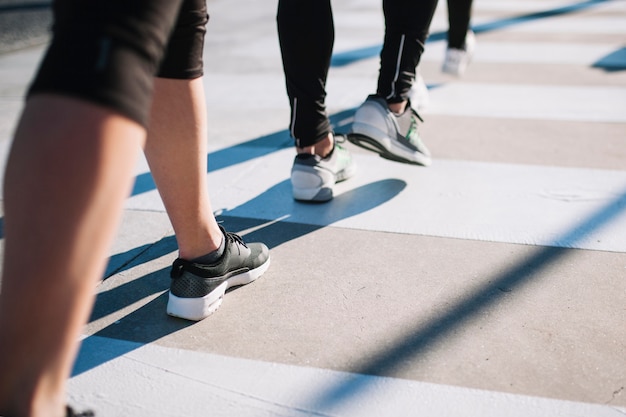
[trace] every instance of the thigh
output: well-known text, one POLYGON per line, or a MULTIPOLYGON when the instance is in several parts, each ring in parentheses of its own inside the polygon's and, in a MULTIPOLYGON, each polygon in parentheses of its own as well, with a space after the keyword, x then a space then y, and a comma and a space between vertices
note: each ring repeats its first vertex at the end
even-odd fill
POLYGON ((28 94, 51 93, 76 97, 111 108, 146 126, 148 117, 154 79, 165 53, 165 49, 183 0, 56 0, 53 6, 54 15, 53 38, 28 94))

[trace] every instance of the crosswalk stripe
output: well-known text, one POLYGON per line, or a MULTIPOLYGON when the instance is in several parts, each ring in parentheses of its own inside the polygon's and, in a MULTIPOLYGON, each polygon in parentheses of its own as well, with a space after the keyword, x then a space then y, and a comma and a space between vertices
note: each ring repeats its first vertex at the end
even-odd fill
POLYGON ((362 375, 336 371, 242 359, 92 336, 86 339, 75 368, 78 373, 69 382, 70 400, 78 404, 98 392, 103 392, 98 411, 104 415, 143 415, 151 417, 225 415, 241 417, 272 416, 344 416, 348 417, 415 416, 515 417, 574 416, 614 417, 623 414, 626 410, 618 407, 525 396, 383 377, 362 375), (164 401, 164 392, 176 393, 164 401), (120 372, 124 372, 125 378, 119 379, 120 372))
POLYGON ((433 90, 431 96, 431 102, 424 113, 485 117, 546 120, 550 120, 624 123, 626 119, 626 87, 576 86, 488 84, 478 84, 455 83, 447 84, 433 90), (471 97, 480 97, 480 100, 472 100, 471 97))
MULTIPOLYGON (((618 171, 446 160, 438 160, 428 169, 390 162, 369 154, 357 156, 357 163, 363 167, 353 179, 337 186, 337 196, 333 204, 312 206, 293 202, 288 176, 293 150, 285 149, 208 174, 215 208, 225 215, 256 219, 277 220, 318 225, 480 240, 626 252, 626 224, 626 172, 618 171), (612 207, 616 210, 607 220, 600 214, 612 207), (242 172, 254 173, 244 182, 239 181, 242 172)), ((132 197, 127 204, 128 209, 164 210, 156 191, 132 197)))

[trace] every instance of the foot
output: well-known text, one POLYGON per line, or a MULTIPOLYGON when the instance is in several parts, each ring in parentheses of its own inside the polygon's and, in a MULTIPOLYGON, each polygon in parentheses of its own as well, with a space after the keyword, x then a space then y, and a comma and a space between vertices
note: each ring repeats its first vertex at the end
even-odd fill
POLYGON ((346 140, 342 135, 336 135, 334 147, 328 156, 322 157, 318 155, 305 153, 300 153, 295 157, 291 172, 291 180, 293 196, 295 200, 307 202, 325 202, 330 201, 333 197, 333 189, 335 184, 353 176, 356 170, 356 165, 350 153, 340 144, 346 140))
POLYGON ((474 33, 472 31, 468 31, 466 38, 464 47, 461 49, 447 47, 445 58, 442 69, 442 72, 460 77, 464 74, 473 57, 476 42, 474 33))
POLYGON ((207 317, 217 310, 221 304, 225 293, 228 288, 247 284, 257 279, 268 269, 270 262, 269 250, 263 243, 244 243, 241 237, 233 233, 229 233, 222 229, 226 242, 224 253, 216 263, 208 265, 192 262, 179 258, 174 261, 171 272, 171 284, 167 309, 169 315, 195 321, 201 320, 207 317))
POLYGON ((352 129, 348 137, 351 142, 366 149, 379 153, 383 157, 395 161, 425 166, 429 166, 431 162, 430 152, 422 142, 418 132, 418 121, 423 121, 408 101, 405 110, 400 114, 396 114, 391 111, 385 99, 371 94, 355 113, 352 129))

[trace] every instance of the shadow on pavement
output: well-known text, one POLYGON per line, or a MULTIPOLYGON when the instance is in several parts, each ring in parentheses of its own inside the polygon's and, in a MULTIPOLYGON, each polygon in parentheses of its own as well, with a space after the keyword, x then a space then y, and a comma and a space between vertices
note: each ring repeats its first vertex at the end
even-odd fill
MULTIPOLYGON (((539 271, 544 270, 557 262, 563 261, 568 255, 574 253, 571 249, 556 247, 538 247, 533 255, 502 273, 495 275, 488 280, 488 284, 479 288, 459 302, 449 308, 446 313, 427 323, 418 326, 403 336, 390 343, 392 347, 370 357, 363 357, 360 362, 350 370, 354 374, 351 380, 328 388, 312 395, 308 406, 312 409, 329 411, 372 387, 374 380, 366 375, 390 375, 403 364, 425 351, 431 346, 438 343, 444 338, 486 309, 503 300, 509 293, 518 289, 533 279, 539 271)), ((601 228, 606 227, 618 216, 626 212, 626 188, 614 199, 602 208, 581 221, 578 226, 565 233, 557 240, 574 242, 601 228)))
MULTIPOLYGON (((535 12, 498 20, 478 25, 472 25, 472 30, 478 34, 504 29, 513 26, 531 21, 553 17, 576 12, 614 0, 586 0, 584 1, 575 3, 543 11, 535 12)), ((378 44, 367 47, 356 49, 341 53, 333 54, 331 61, 331 65, 337 67, 345 66, 361 60, 378 57, 382 48, 382 44, 378 44)), ((438 31, 430 34, 426 43, 447 40, 447 31, 438 31)))
MULTIPOLYGON (((387 179, 365 185, 336 196, 331 202, 324 204, 307 204, 295 203, 292 198, 289 180, 281 182, 255 198, 219 217, 218 220, 224 220, 228 229, 232 231, 250 229, 255 230, 245 235, 247 241, 261 241, 267 244, 271 249, 341 220, 370 210, 394 198, 405 189, 406 182, 396 179, 387 179), (260 209, 269 204, 285 207, 285 214, 278 219, 240 218, 236 216, 260 209), (288 228, 275 220, 288 221, 289 216, 315 216, 315 225, 301 224, 288 228)), ((98 295, 91 317, 90 322, 103 318, 147 298, 152 299, 118 321, 97 332, 94 336, 122 339, 140 343, 126 345, 131 350, 193 325, 193 322, 170 317, 165 314, 169 284, 169 268, 165 268, 140 277, 98 295)), ((132 260, 116 271, 117 273, 168 254, 176 250, 176 244, 174 236, 169 236, 152 245, 132 250, 133 254, 132 260)), ((87 338, 76 362, 72 375, 76 376, 128 352, 104 351, 93 352, 89 338, 87 338)))

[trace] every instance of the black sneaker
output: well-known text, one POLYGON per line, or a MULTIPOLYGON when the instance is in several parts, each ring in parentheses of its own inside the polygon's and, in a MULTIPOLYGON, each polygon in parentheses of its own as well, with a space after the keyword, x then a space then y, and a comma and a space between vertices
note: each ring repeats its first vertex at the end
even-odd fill
POLYGON ((171 284, 167 309, 167 314, 173 316, 196 321, 204 319, 216 311, 221 304, 225 293, 228 288, 247 284, 257 279, 268 269, 270 262, 269 250, 263 243, 254 243, 246 244, 239 235, 227 232, 220 226, 226 239, 224 253, 220 260, 214 264, 208 265, 192 262, 179 258, 174 261, 171 271, 171 284))
POLYGON ((66 409, 66 417, 95 417, 95 415, 93 411, 86 411, 78 413, 74 411, 71 407, 67 406, 66 409))

